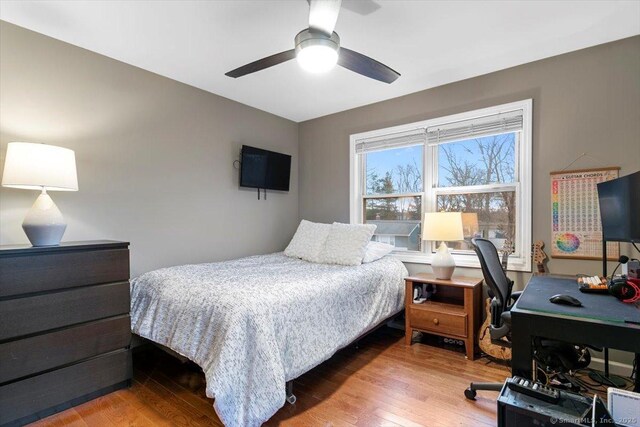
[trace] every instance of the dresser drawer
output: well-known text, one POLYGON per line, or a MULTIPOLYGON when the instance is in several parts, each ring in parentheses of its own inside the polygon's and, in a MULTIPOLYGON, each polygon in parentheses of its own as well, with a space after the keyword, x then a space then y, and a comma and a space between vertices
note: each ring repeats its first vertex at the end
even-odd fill
POLYGON ((86 251, 30 254, 9 256, 0 258, 0 297, 24 294, 97 284, 129 280, 129 249, 91 250, 86 251))
POLYGON ((103 355, 83 362, 26 379, 8 384, 0 387, 0 424, 9 423, 31 415, 97 392, 108 387, 123 384, 131 378, 132 369, 131 358, 129 350, 122 350, 103 355))
POLYGON ((130 304, 129 299, 129 281, 123 282, 77 288, 65 291, 10 300, 0 301, 0 340, 4 340, 54 329, 61 327, 129 313, 130 304))
POLYGON ((435 310, 430 310, 425 307, 414 307, 412 306, 409 313, 410 317, 411 327, 427 331, 463 337, 467 337, 467 315, 462 312, 458 314, 440 312, 435 310))
POLYGON ((130 319, 129 315, 124 315, 96 321, 23 339, 6 342, 0 345, 0 384, 61 366, 66 365, 129 346, 131 340, 130 319))

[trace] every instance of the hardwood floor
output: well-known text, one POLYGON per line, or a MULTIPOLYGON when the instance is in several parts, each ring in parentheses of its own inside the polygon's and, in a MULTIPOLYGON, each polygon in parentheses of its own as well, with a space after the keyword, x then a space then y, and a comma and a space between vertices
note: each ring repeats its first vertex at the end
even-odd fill
MULTIPOLYGON (((465 359, 462 349, 456 352, 423 344, 404 345, 403 332, 387 328, 383 328, 362 340, 357 348, 352 346, 341 351, 332 358, 296 380, 293 388, 298 400, 295 405, 286 404, 266 424, 273 426, 442 426, 495 426, 496 392, 480 392, 476 402, 467 401, 462 394, 470 381, 502 381, 510 374, 506 367, 492 363, 483 358, 472 362, 465 359)), ((204 377, 195 365, 183 364, 158 349, 134 355, 134 380, 131 389, 118 391, 36 422, 33 426, 199 426, 222 425, 212 406, 213 399, 206 399, 204 377)))

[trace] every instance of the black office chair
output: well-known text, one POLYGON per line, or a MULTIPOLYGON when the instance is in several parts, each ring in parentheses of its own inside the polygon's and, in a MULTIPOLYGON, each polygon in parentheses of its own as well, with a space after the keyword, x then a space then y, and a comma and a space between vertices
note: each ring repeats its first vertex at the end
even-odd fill
MULTIPOLYGON (((513 281, 508 278, 503 268, 496 248, 490 240, 480 238, 472 239, 473 247, 478 256, 485 281, 489 288, 489 295, 492 299, 490 307, 491 320, 489 330, 490 337, 493 344, 511 348, 511 316, 510 309, 522 292, 512 292, 513 281)), ((566 372, 587 367, 590 362, 590 354, 588 349, 557 341, 535 338, 534 343, 534 359, 547 370, 562 372, 566 372)), ((465 390, 465 397, 471 400, 475 400, 476 390, 495 391, 500 391, 503 385, 502 383, 471 383, 469 388, 465 390)))

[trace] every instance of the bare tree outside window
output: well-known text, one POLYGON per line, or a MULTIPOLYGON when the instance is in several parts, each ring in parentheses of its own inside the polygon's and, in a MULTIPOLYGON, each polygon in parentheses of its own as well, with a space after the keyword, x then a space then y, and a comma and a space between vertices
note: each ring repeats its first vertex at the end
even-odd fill
MULTIPOLYGON (((452 190, 456 187, 469 187, 494 184, 506 184, 515 182, 515 151, 516 133, 503 134, 454 142, 438 146, 438 186, 441 190, 436 198, 437 211, 457 211, 477 214, 479 227, 474 236, 465 236, 466 240, 478 236, 489 238, 499 247, 506 241, 515 242, 515 191, 489 191, 447 194, 447 190, 452 190)), ((472 249, 468 242, 452 242, 452 247, 459 249, 472 249)))
POLYGON ((423 167, 424 145, 407 147, 397 148, 366 154, 366 191, 367 195, 364 200, 364 218, 366 222, 377 224, 377 229, 373 239, 394 244, 398 250, 420 250, 420 240, 423 182, 423 167))
MULTIPOLYGON (((459 250, 471 250, 470 238, 482 236, 491 239, 499 248, 507 241, 515 242, 516 199, 514 188, 501 189, 473 188, 479 186, 513 184, 515 180, 515 152, 517 132, 508 133, 441 144, 436 147, 438 177, 435 198, 436 211, 454 211, 477 214, 477 227, 466 229, 465 242, 448 242, 451 248, 459 250)), ((364 199, 364 220, 379 226, 374 239, 381 241, 394 241, 397 248, 419 251, 422 243, 419 236, 421 221, 424 185, 423 168, 424 146, 414 146, 390 149, 366 154, 366 195, 364 199), (413 233, 413 238, 406 237, 407 233, 413 233)))

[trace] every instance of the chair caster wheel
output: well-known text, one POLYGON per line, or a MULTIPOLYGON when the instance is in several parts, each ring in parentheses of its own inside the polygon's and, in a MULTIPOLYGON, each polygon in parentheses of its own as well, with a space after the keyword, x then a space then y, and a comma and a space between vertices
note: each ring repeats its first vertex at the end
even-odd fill
POLYGON ((286 399, 287 402, 292 405, 295 404, 296 400, 297 400, 296 396, 292 394, 292 395, 287 396, 286 399))
POLYGON ((465 397, 470 400, 474 400, 475 402, 476 393, 477 395, 476 391, 471 389, 472 388, 467 388, 464 392, 465 397))

